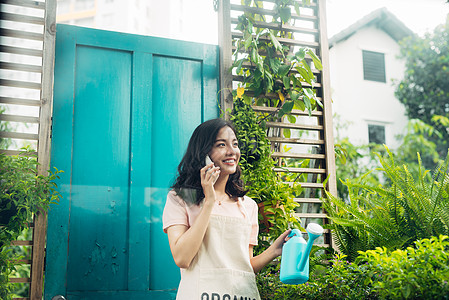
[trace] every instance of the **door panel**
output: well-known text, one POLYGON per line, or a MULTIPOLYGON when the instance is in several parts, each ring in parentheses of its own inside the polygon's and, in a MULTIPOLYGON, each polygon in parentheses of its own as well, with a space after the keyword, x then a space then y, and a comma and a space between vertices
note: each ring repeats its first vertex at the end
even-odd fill
POLYGON ((205 120, 219 116, 216 98, 218 87, 218 52, 215 46, 96 30, 58 24, 56 43, 52 152, 52 166, 65 171, 58 183, 63 199, 50 211, 48 220, 45 300, 60 294, 72 299, 174 299, 179 279, 179 271, 172 259, 166 235, 162 230, 162 212, 167 192, 176 174, 176 168, 186 148, 188 139, 196 126, 205 120))
POLYGON ((75 81, 75 94, 73 124, 73 143, 71 191, 71 204, 69 229, 70 233, 67 271, 71 278, 67 285, 68 290, 94 290, 125 289, 127 285, 127 242, 128 238, 127 223, 129 200, 129 173, 130 109, 132 53, 91 47, 78 47, 76 54, 75 81), (106 91, 101 82, 108 82, 106 91))
MULTIPOLYGON (((197 124, 201 123, 203 97, 201 81, 200 82, 202 65, 200 61, 190 61, 164 57, 154 56, 153 84, 158 87, 153 94, 153 119, 159 128, 154 128, 152 135, 152 150, 153 156, 151 178, 152 195, 153 199, 165 199, 168 191, 167 184, 173 181, 173 176, 176 172, 177 165, 181 159, 189 138, 197 124), (178 122, 179 126, 170 126, 178 122), (169 81, 173 83, 169 85, 165 85, 169 81), (194 79, 189 81, 190 75, 194 79)), ((160 286, 166 288, 173 287, 179 282, 179 278, 161 271, 167 263, 167 254, 158 251, 156 247, 151 247, 150 263, 151 289, 160 286)), ((151 226, 151 244, 155 244, 164 239, 165 234, 160 230, 161 226, 151 226)), ((162 204, 152 207, 151 219, 161 225, 162 204)))

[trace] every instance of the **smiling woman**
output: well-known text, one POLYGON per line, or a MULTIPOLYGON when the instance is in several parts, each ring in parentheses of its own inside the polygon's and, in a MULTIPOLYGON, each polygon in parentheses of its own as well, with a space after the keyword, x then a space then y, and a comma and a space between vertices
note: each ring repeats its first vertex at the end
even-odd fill
POLYGON ((187 150, 178 168, 179 173, 168 195, 163 215, 163 227, 168 236, 171 251, 175 262, 181 269, 181 280, 176 299, 213 299, 222 295, 223 300, 232 297, 252 299, 260 299, 255 280, 255 274, 268 263, 281 254, 283 244, 289 231, 283 232, 267 250, 257 256, 253 257, 253 247, 257 245, 258 225, 258 210, 256 202, 245 195, 246 191, 240 178, 241 171, 239 166, 240 152, 235 130, 230 122, 220 119, 212 119, 198 126, 191 137, 187 150), (208 155, 212 162, 204 163, 208 155))

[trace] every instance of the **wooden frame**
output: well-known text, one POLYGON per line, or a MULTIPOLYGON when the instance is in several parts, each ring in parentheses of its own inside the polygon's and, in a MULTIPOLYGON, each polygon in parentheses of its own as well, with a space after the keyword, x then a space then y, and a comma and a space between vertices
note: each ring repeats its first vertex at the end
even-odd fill
MULTIPOLYGON (((8 132, 0 132, 0 137, 31 141, 37 141, 37 154, 39 165, 37 171, 38 175, 47 175, 50 159, 50 144, 54 62, 54 49, 56 29, 56 0, 48 0, 44 2, 25 0, 1 0, 0 4, 23 8, 30 8, 36 11, 43 11, 43 17, 38 17, 21 13, 2 13, 1 20, 42 26, 42 33, 29 32, 24 30, 18 30, 2 28, 1 35, 18 41, 17 46, 6 45, 2 43, 0 51, 11 55, 11 61, 5 62, 0 62, 0 68, 4 70, 40 73, 41 79, 40 83, 23 80, 15 80, 4 79, 0 80, 0 86, 24 89, 40 90, 39 100, 25 96, 21 97, 0 96, 0 103, 6 105, 19 105, 27 107, 39 107, 39 117, 35 117, 10 114, 0 114, 0 121, 4 121, 20 123, 31 123, 38 124, 38 133, 8 132), (13 60, 16 54, 30 57, 41 57, 42 61, 40 66, 13 60), (30 40, 41 42, 42 49, 32 47, 25 41, 30 40)), ((24 260, 19 263, 31 265, 31 273, 29 278, 10 278, 11 282, 30 284, 30 290, 29 299, 42 299, 43 291, 43 280, 46 232, 46 213, 36 214, 32 224, 33 232, 32 241, 15 241, 12 245, 32 247, 31 260, 24 260)), ((9 155, 15 155, 21 152, 16 149, 1 149, 0 151, 9 155)))
MULTIPOLYGON (((298 203, 307 208, 306 212, 298 212, 297 216, 303 220, 303 226, 313 219, 325 224, 328 222, 327 215, 321 207, 321 201, 319 194, 323 195, 323 182, 327 177, 326 190, 335 195, 336 191, 336 178, 330 86, 329 63, 329 54, 327 37, 325 0, 314 0, 307 9, 308 13, 298 15, 292 12, 292 18, 301 25, 296 25, 265 22, 258 21, 253 26, 285 31, 293 33, 293 38, 278 38, 279 43, 284 45, 306 47, 313 50, 316 56, 320 58, 323 67, 322 71, 312 70, 317 79, 312 88, 316 89, 318 99, 323 103, 323 107, 311 112, 310 118, 308 112, 293 110, 292 115, 301 120, 294 124, 288 123, 281 119, 275 122, 267 122, 268 131, 267 135, 272 144, 273 151, 272 156, 277 161, 278 165, 274 170, 281 173, 300 174, 308 174, 308 180, 300 183, 303 188, 311 192, 305 193, 305 197, 295 199, 298 203), (307 167, 285 169, 282 164, 285 159, 295 160, 299 161, 309 159, 311 164, 307 167), (300 131, 304 136, 289 138, 284 137, 282 133, 286 129, 300 131), (282 151, 284 144, 301 149, 308 149, 299 153, 288 152, 282 151)), ((237 23, 236 15, 246 12, 265 16, 265 20, 274 15, 274 11, 268 8, 273 4, 274 0, 268 0, 260 1, 261 7, 249 7, 233 0, 221 0, 219 7, 219 31, 220 61, 221 70, 220 74, 221 104, 225 118, 229 118, 228 112, 232 109, 233 102, 231 93, 233 84, 243 81, 241 77, 231 74, 233 49, 232 40, 242 37, 240 33, 232 31, 232 25, 237 23)), ((258 106, 252 106, 255 111, 261 113, 274 113, 278 110, 272 107, 258 106)), ((333 246, 332 237, 327 229, 322 246, 333 246)), ((277 98, 276 94, 264 95, 269 98, 277 98)), ((311 87, 305 83, 304 86, 311 87)))

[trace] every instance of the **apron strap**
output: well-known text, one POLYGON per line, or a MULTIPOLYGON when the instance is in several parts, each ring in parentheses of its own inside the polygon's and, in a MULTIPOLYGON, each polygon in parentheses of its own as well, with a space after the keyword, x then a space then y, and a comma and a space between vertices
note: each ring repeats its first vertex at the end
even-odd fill
POLYGON ((238 197, 238 204, 239 208, 243 214, 245 219, 249 219, 249 216, 247 211, 242 201, 242 197, 238 197))

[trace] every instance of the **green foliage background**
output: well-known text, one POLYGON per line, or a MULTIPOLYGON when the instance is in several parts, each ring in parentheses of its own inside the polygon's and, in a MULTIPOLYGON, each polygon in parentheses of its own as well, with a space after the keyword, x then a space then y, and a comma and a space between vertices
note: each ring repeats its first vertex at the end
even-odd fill
POLYGON ((401 49, 401 56, 404 60, 406 65, 406 70, 404 79, 397 84, 396 92, 396 96, 405 106, 407 114, 410 119, 419 119, 425 123, 433 126, 439 132, 440 136, 436 135, 429 135, 428 137, 435 145, 440 157, 444 156, 449 146, 449 127, 438 121, 435 116, 449 117, 449 22, 435 28, 434 32, 428 33, 423 37, 413 36, 405 39, 400 43, 401 49))

